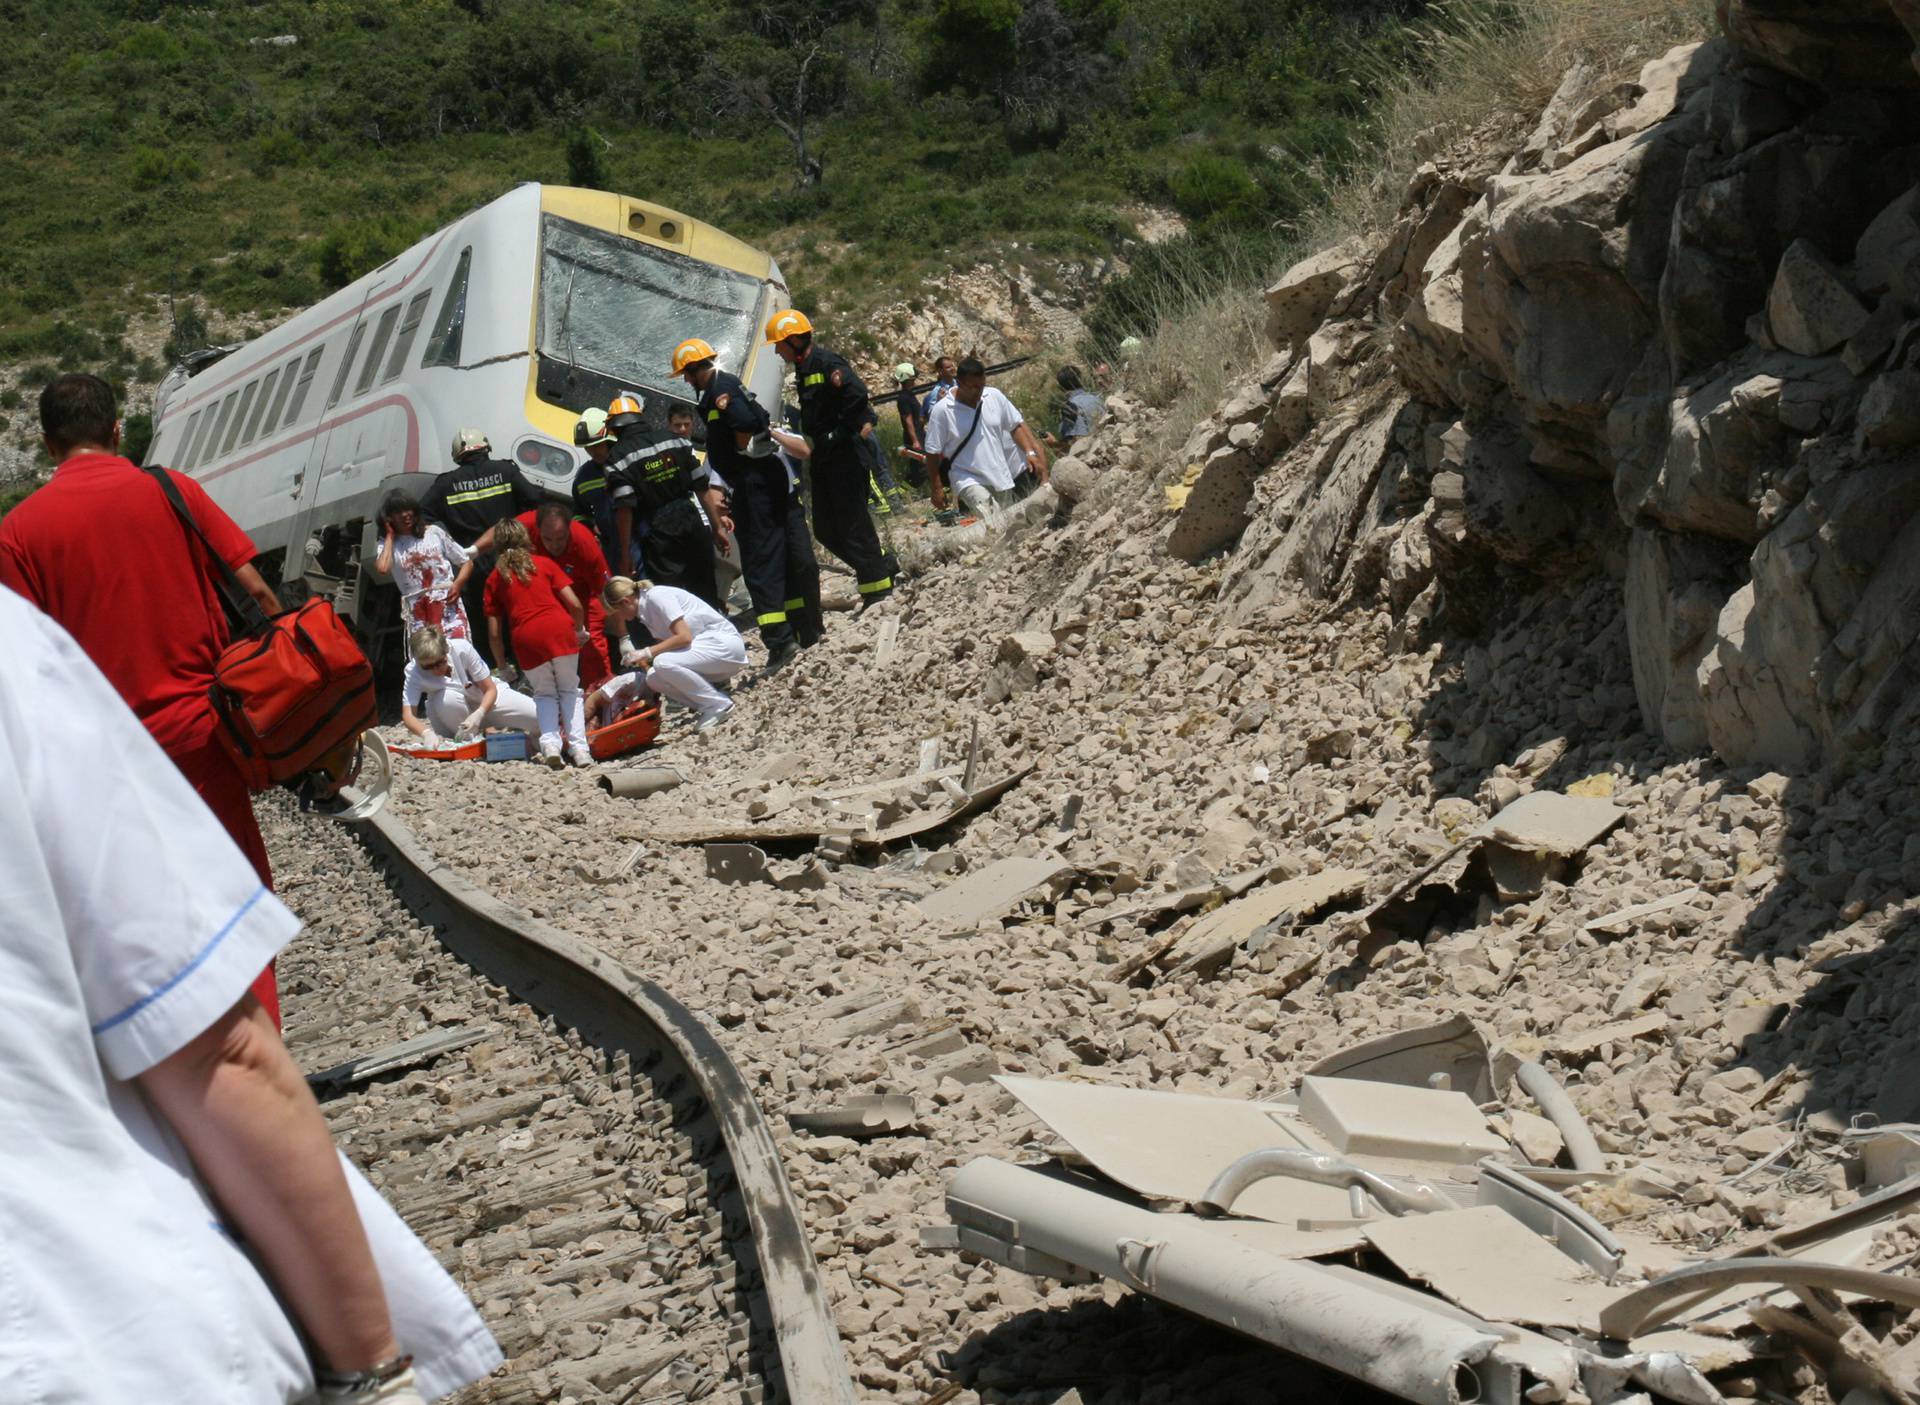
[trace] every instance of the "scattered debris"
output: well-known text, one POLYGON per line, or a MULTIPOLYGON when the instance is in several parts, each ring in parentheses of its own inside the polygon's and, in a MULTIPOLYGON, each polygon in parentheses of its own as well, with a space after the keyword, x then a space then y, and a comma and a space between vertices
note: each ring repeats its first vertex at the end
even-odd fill
POLYGON ((1540 1327, 1562 1327, 1597 1333, 1602 1312, 1619 1296, 1619 1291, 1595 1280, 1588 1270, 1500 1208, 1477 1206, 1375 1221, 1366 1228, 1366 1239, 1409 1278, 1426 1283, 1444 1298, 1486 1320, 1540 1327))
POLYGON ((815 1135, 837 1135, 862 1140, 908 1130, 915 1125, 917 1114, 913 1098, 901 1095, 868 1095, 851 1097, 838 1106, 807 1112, 788 1112, 787 1121, 796 1130, 815 1135))
POLYGON ((1485 1038, 1470 1018, 1458 1013, 1437 1024, 1407 1029, 1382 1035, 1327 1056, 1306 1070, 1310 1076, 1355 1078, 1425 1088, 1450 1088, 1466 1095, 1477 1105, 1495 1100, 1496 1093, 1493 1069, 1485 1038))
POLYGON ((1604 916, 1592 919, 1585 924, 1585 930, 1592 933, 1612 933, 1630 928, 1642 919, 1664 912, 1691 905, 1705 896, 1699 889, 1690 889, 1624 908, 1604 916))
POLYGON ((1075 870, 1055 857, 1041 858, 1008 858, 997 861, 921 899, 915 904, 929 920, 958 931, 973 928, 1006 915, 1033 893, 1051 889, 1075 870))
POLYGON ((1520 797, 1437 855, 1432 861, 1388 893, 1363 915, 1364 929, 1380 942, 1406 937, 1419 940, 1452 912, 1472 908, 1480 893, 1489 892, 1503 903, 1539 896, 1548 881, 1562 875, 1568 862, 1585 852, 1626 817, 1627 811, 1601 798, 1538 790, 1520 797))
POLYGON ((616 868, 605 874, 596 873, 576 859, 572 866, 575 874, 589 883, 603 886, 620 881, 637 867, 647 848, 647 844, 643 841, 635 844, 626 857, 616 868))
POLYGON ((334 1093, 387 1074, 421 1067, 447 1054, 481 1042, 494 1031, 486 1027, 463 1027, 441 1030, 377 1049, 306 1076, 308 1084, 320 1094, 334 1093))
POLYGON ((744 843, 712 843, 704 848, 708 876, 727 884, 767 883, 784 891, 820 890, 826 886, 826 875, 817 863, 810 861, 789 872, 779 873, 766 853, 755 845, 744 843))
POLYGON ((641 798, 682 785, 686 779, 676 769, 668 767, 634 767, 601 773, 598 784, 611 795, 618 798, 641 798))
POLYGON ((1353 870, 1335 868, 1294 878, 1256 890, 1205 915, 1148 959, 1175 974, 1191 971, 1205 974, 1217 969, 1240 947, 1264 931, 1283 923, 1304 921, 1333 906, 1352 900, 1363 891, 1367 875, 1353 870))

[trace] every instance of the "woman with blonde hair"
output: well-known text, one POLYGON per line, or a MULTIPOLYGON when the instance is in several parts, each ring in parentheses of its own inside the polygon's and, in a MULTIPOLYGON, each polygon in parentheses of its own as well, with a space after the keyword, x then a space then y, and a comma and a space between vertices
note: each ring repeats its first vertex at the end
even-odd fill
POLYGON ((590 766, 580 682, 580 650, 589 637, 582 606, 561 566, 549 556, 535 556, 529 531, 517 518, 506 518, 494 528, 495 567, 485 586, 485 606, 495 658, 506 659, 503 621, 511 627, 513 655, 532 691, 540 733, 540 750, 548 765, 557 769, 565 764, 561 755, 563 744, 575 766, 590 766))
POLYGON ((498 681, 472 644, 465 639, 450 639, 438 627, 428 626, 415 631, 409 645, 411 655, 402 682, 402 724, 416 736, 426 740, 430 733, 457 740, 475 738, 488 728, 515 730, 537 735, 540 729, 535 701, 498 681))
POLYGON ((656 642, 644 649, 623 649, 622 664, 637 665, 648 689, 667 700, 692 708, 697 715, 696 730, 705 732, 721 724, 734 708, 730 699, 714 685, 727 682, 746 665, 746 649, 739 633, 728 620, 692 592, 617 575, 606 584, 602 597, 611 619, 624 622, 637 619, 656 642))

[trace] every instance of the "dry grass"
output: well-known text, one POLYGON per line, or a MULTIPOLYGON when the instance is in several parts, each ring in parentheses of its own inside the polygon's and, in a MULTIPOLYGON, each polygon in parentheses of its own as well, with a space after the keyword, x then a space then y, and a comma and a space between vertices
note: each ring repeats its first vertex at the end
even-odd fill
POLYGON ((1345 178, 1331 182, 1324 211, 1301 234, 1316 248, 1390 220, 1409 176, 1425 155, 1466 134, 1489 125, 1531 123, 1577 62, 1593 68, 1595 85, 1629 79, 1650 59, 1679 44, 1701 39, 1714 32, 1713 0, 1444 0, 1412 35, 1403 55, 1370 57, 1357 66, 1354 81, 1374 95, 1368 158, 1358 162, 1345 178))
MULTIPOLYGON (((1345 175, 1326 179, 1327 199, 1315 217, 1302 223, 1288 249, 1293 256, 1324 247, 1391 221, 1414 168, 1431 152, 1489 125, 1531 125, 1573 65, 1583 61, 1595 70, 1595 83, 1625 80, 1667 48, 1715 33, 1712 0, 1444 0, 1398 56, 1357 63, 1354 81, 1374 95, 1362 155, 1345 175)), ((1259 365, 1266 352, 1260 291, 1291 259, 1281 259, 1278 267, 1242 270, 1225 288, 1175 276, 1162 291, 1158 329, 1122 370, 1124 388, 1168 412, 1162 428, 1144 448, 1155 481, 1181 470, 1174 455, 1193 425, 1212 411, 1234 382, 1259 365)))

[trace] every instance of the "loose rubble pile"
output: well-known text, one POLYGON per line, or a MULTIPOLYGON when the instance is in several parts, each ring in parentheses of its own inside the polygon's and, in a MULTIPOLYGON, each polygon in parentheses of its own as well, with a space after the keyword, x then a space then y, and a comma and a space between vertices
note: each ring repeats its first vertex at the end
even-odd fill
POLYGON ((1920 804, 1911 739, 1891 738, 1876 768, 1796 779, 1682 754, 1637 724, 1617 588, 1604 580, 1531 599, 1504 630, 1398 653, 1386 610, 1323 617, 1301 600, 1228 624, 1217 599, 1222 567, 1169 562, 1154 547, 1159 504, 1109 471, 1100 493, 1057 528, 1039 527, 923 579, 906 602, 836 623, 828 642, 777 678, 742 691, 739 721, 724 739, 670 729, 664 753, 689 783, 637 802, 611 799, 586 775, 400 762, 395 806, 431 846, 508 900, 601 942, 715 1018, 772 1111, 816 1112, 876 1092, 913 1098, 918 1121, 870 1138, 795 1136, 787 1147, 862 1384, 912 1394, 955 1378, 997 1400, 1058 1355, 1050 1333, 1008 1337, 1009 1318, 1088 1296, 917 1250, 954 1168, 979 1154, 1019 1155, 1033 1133, 989 1076, 1003 1071, 1255 1098, 1289 1093, 1302 1068, 1363 1036, 1459 1012, 1563 1078, 1606 1151, 1655 1165, 1680 1200, 1650 1209, 1647 1228, 1679 1250, 1702 1250, 1853 1196, 1831 1165, 1838 1135, 1859 1112, 1905 1117, 1920 1047, 1901 1016, 1920 988, 1920 958, 1895 939, 1920 912, 1920 804), (1367 913, 1515 799, 1547 789, 1604 796, 1623 819, 1523 898, 1470 882, 1377 936, 1367 913), (1262 887, 1339 869, 1363 876, 1334 906, 1278 913, 1200 967, 1139 959, 1262 887), (971 820, 887 847, 818 854, 812 832, 873 833, 953 800, 937 776, 965 762, 978 724, 977 783, 1032 771, 971 820), (1012 858, 1029 866, 988 905, 930 917, 921 904, 1012 858), (769 882, 709 878, 706 843, 738 843, 760 825, 769 882), (571 865, 610 870, 635 846, 640 860, 614 884, 585 885, 571 865), (861 797, 843 793, 899 776, 904 784, 861 797), (874 655, 883 630, 897 642, 886 667, 874 655))
MULTIPOLYGON (((1681 1258, 1752 1244, 1854 1201, 1851 1128, 1920 1119, 1919 947, 1920 762, 1911 673, 1920 605, 1909 395, 1920 228, 1912 223, 1914 70, 1854 54, 1862 32, 1734 0, 1733 37, 1666 56, 1625 87, 1577 69, 1538 124, 1433 153, 1396 228, 1298 267, 1269 295, 1276 352, 1167 463, 1149 453, 1168 429, 1130 396, 1006 530, 927 570, 900 599, 830 623, 829 639, 776 677, 738 690, 736 721, 708 738, 669 724, 662 753, 687 783, 634 801, 603 793, 590 774, 398 761, 395 808, 428 845, 499 896, 602 944, 717 1021, 771 1113, 822 1114, 784 1142, 861 1385, 875 1395, 960 1400, 1232 1399, 1258 1356, 1123 1374, 1110 1345, 1143 1308, 917 1247, 956 1168, 981 1155, 1019 1160, 1053 1144, 992 1077, 1011 1074, 1251 1099, 1289 1096, 1306 1068, 1363 1038, 1457 1016, 1563 1082, 1602 1150, 1667 1192, 1586 1206, 1681 1258), (1533 826, 1570 815, 1557 798, 1612 809, 1565 843, 1533 826)), ((1912 1222, 1878 1231, 1872 1261, 1911 1273, 1912 1222)), ((1516 1111, 1494 1131, 1547 1160, 1554 1138, 1516 1111)), ((1748 1389, 1817 1398, 1813 1375, 1786 1363, 1748 1389)))

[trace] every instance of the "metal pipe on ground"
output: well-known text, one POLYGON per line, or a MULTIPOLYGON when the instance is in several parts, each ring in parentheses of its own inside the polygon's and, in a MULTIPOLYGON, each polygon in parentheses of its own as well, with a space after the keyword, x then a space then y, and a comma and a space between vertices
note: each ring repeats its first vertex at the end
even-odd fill
POLYGON ((1513 1398, 1511 1381, 1496 1385, 1492 1378, 1516 1370, 1490 1358, 1502 1340, 1490 1328, 1370 1288, 1312 1263, 1283 1259, 1234 1242, 1200 1221, 1152 1213, 1045 1173, 983 1157, 962 1168, 950 1181, 946 1207, 961 1231, 960 1247, 992 1257, 992 1248, 1016 1246, 1116 1280, 1178 1307, 1421 1405, 1459 1405, 1467 1401, 1513 1398))
POLYGON ((1566 1092, 1544 1067, 1534 1061, 1520 1062, 1515 1072, 1515 1078, 1561 1134, 1574 1169, 1582 1171, 1603 1171, 1607 1169, 1605 1158, 1585 1121, 1566 1092))
POLYGON ((601 774, 599 784, 611 795, 617 798, 640 798, 682 785, 685 778, 675 769, 668 767, 639 767, 601 774))
POLYGON ((1374 1173, 1331 1154, 1294 1149, 1267 1149, 1246 1154, 1225 1168, 1210 1185, 1194 1209, 1206 1214, 1226 1215, 1234 1203, 1250 1186, 1268 1178, 1284 1177, 1318 1184, 1361 1189, 1394 1216, 1455 1208, 1424 1183, 1404 1190, 1374 1173))

